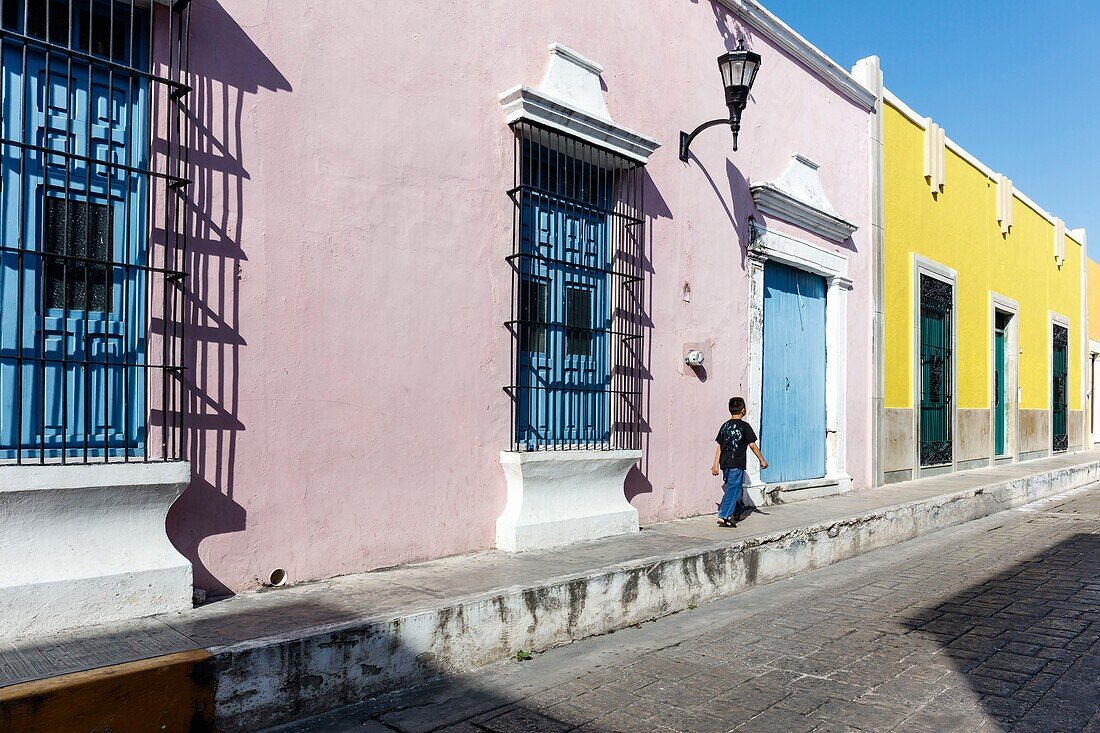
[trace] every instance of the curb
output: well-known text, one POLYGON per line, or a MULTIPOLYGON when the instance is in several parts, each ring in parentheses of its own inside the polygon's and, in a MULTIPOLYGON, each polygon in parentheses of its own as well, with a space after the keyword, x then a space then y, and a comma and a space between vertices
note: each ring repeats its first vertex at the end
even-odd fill
POLYGON ((447 601, 407 615, 358 619, 349 623, 306 629, 294 635, 266 638, 210 649, 212 669, 217 681, 216 706, 218 724, 227 730, 254 729, 300 718, 440 676, 463 672, 514 656, 517 650, 538 651, 674 613, 695 605, 837 562, 1100 480, 1100 460, 1012 479, 972 489, 869 511, 843 520, 822 523, 734 542, 704 545, 687 553, 641 558, 581 575, 561 576, 530 587, 515 586, 447 601))
POLYGON ((0 689, 0 730, 12 733, 86 733, 90 731, 209 731, 214 729, 214 696, 215 678, 210 664, 211 654, 205 650, 193 650, 13 685, 0 689))

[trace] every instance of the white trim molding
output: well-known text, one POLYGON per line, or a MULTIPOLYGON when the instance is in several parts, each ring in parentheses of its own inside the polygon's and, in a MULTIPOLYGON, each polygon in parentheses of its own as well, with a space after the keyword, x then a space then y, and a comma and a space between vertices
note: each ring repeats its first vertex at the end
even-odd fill
POLYGON ((1019 307, 1018 301, 990 290, 989 331, 989 360, 990 410, 991 464, 1009 459, 1013 462, 1019 460, 1019 307), (996 316, 997 312, 1008 313, 1011 317, 1005 340, 1006 382, 1004 389, 1006 400, 1006 452, 1000 456, 996 455, 995 360, 996 316))
POLYGON ((1061 268, 1065 261, 1065 248, 1066 230, 1064 221, 1060 218, 1056 218, 1055 223, 1053 237, 1053 256, 1058 267, 1061 268))
POLYGON ((660 145, 658 141, 619 124, 612 119, 605 102, 600 82, 602 66, 561 44, 549 44, 550 62, 540 85, 536 88, 520 84, 498 95, 508 124, 524 120, 557 130, 644 164, 660 145))
POLYGON ((625 499, 624 484, 627 474, 641 460, 642 452, 635 450, 566 450, 562 451, 501 451, 500 459, 507 481, 507 503, 496 524, 496 542, 498 549, 515 552, 558 546, 615 535, 637 532, 639 528, 638 511, 625 499))
MULTIPOLYGON (((1049 310, 1049 324, 1046 348, 1046 357, 1048 377, 1047 381, 1051 388, 1047 390, 1046 397, 1048 404, 1048 420, 1051 431, 1047 437, 1047 446, 1052 456, 1054 452, 1053 447, 1054 426, 1053 417, 1054 404, 1053 399, 1053 345, 1054 327, 1066 328, 1067 334, 1071 332, 1071 323, 1070 318, 1057 311, 1049 310)), ((1067 383, 1071 377, 1072 359, 1072 339, 1067 345, 1067 383)), ((1067 385, 1066 405, 1067 437, 1069 432, 1070 402, 1067 385)))
POLYGON ((187 462, 84 465, 0 466, 0 638, 20 637, 183 610, 192 608, 192 565, 175 549, 165 533, 167 511, 190 482, 190 468, 187 462))
POLYGON ((1100 412, 1096 408, 1095 402, 1096 398, 1095 389, 1098 382, 1100 382, 1098 371, 1100 367, 1100 343, 1090 338, 1088 342, 1088 348, 1086 356, 1088 368, 1088 372, 1085 379, 1085 391, 1089 413, 1085 417, 1088 428, 1087 433, 1089 437, 1089 447, 1093 447, 1100 442, 1100 412))
MULTIPOLYGON (((792 237, 763 230, 756 233, 748 248, 750 287, 749 379, 747 387, 747 401, 750 414, 760 416, 763 394, 764 280, 764 269, 768 261, 776 261, 823 277, 826 282, 826 446, 826 475, 820 479, 778 484, 774 490, 788 489, 793 495, 782 500, 791 500, 799 492, 805 491, 806 497, 822 495, 812 490, 827 487, 826 493, 841 493, 850 490, 852 480, 846 469, 847 423, 846 419, 847 345, 847 300, 853 283, 848 276, 848 261, 846 257, 792 237)), ((762 505, 773 490, 761 480, 758 464, 752 463, 747 473, 747 492, 750 504, 762 505)))
POLYGON ((883 76, 880 60, 877 56, 869 56, 857 62, 853 69, 853 74, 876 98, 875 113, 868 118, 870 154, 869 182, 872 194, 870 239, 872 247, 873 278, 871 284, 873 304, 872 321, 872 360, 873 368, 872 391, 872 486, 885 485, 885 472, 887 437, 885 427, 885 314, 884 310, 885 286, 884 248, 885 244, 884 151, 883 76))
POLYGON ((957 271, 942 264, 913 253, 911 270, 912 274, 911 288, 912 346, 911 362, 912 386, 913 478, 919 478, 922 472, 949 467, 952 472, 957 470, 958 411, 957 386, 958 353, 957 306, 958 302, 957 271), (951 285, 952 291, 951 316, 951 347, 952 351, 951 368, 951 430, 952 458, 949 464, 923 467, 920 460, 921 348, 920 309, 921 305, 920 278, 922 274, 939 279, 951 285))
POLYGON ((932 118, 927 118, 925 123, 924 140, 924 175, 928 180, 933 193, 942 192, 945 186, 945 162, 946 138, 944 129, 930 119, 932 118))
POLYGON ((846 98, 868 111, 875 110, 876 97, 872 94, 840 65, 755 0, 717 0, 718 3, 750 23, 772 42, 793 56, 821 78, 826 84, 846 98))
MULTIPOLYGON (((1088 330, 1089 319, 1088 314, 1088 276, 1087 233, 1085 228, 1078 228, 1071 232, 1081 244, 1078 263, 1079 264, 1080 302, 1078 310, 1079 318, 1078 328, 1082 344, 1090 342, 1088 330)), ((1089 406, 1089 383, 1083 373, 1080 382, 1080 394, 1083 406, 1089 406)), ((1089 435, 1091 430, 1089 415, 1087 411, 1081 418, 1085 426, 1084 435, 1089 435)))
POLYGON ((1013 224, 1013 207, 1014 199, 1012 182, 1007 176, 1000 174, 997 178, 997 201, 996 212, 997 220, 1001 227, 1002 234, 1008 235, 1013 224))
POLYGON ((763 214, 772 216, 796 225, 834 242, 845 242, 859 227, 841 218, 828 199, 818 173, 819 165, 802 155, 795 153, 783 174, 773 182, 764 182, 751 185, 750 190, 756 206, 763 214))

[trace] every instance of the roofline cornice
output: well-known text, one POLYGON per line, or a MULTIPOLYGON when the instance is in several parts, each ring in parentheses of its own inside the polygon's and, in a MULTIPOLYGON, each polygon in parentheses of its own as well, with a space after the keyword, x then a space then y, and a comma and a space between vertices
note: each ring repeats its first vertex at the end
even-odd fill
POLYGON ((869 112, 875 110, 876 96, 858 82, 848 71, 755 0, 714 0, 719 4, 750 23, 770 40, 795 57, 819 75, 831 88, 869 112))

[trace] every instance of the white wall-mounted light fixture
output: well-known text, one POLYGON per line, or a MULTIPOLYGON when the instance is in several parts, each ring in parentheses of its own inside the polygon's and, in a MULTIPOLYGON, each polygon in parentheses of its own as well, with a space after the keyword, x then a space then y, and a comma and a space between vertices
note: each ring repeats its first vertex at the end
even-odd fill
POLYGON ((706 357, 703 352, 697 349, 690 349, 684 357, 684 363, 690 366, 695 367, 702 366, 706 357))

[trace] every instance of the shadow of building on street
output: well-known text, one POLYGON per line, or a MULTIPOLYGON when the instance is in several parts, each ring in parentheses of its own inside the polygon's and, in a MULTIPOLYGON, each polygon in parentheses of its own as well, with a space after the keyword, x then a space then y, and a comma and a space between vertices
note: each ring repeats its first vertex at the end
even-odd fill
POLYGON ((1100 710, 1100 536, 1081 532, 927 608, 905 620, 908 627, 923 636, 937 640, 958 671, 963 674, 986 713, 1008 731, 1083 731, 1100 710))

